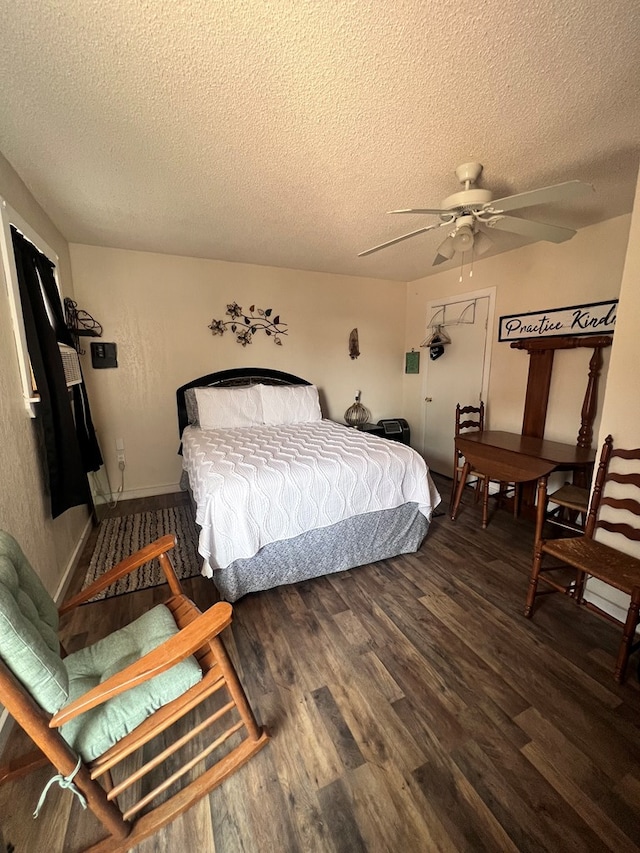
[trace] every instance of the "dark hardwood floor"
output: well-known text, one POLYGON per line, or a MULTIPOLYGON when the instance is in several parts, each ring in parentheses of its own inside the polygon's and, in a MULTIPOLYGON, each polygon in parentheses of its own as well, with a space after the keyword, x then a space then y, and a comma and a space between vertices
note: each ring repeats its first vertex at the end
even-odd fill
MULTIPOLYGON (((420 552, 316 580, 245 597, 234 605, 234 622, 225 639, 255 711, 274 737, 264 750, 184 816, 136 849, 141 853, 195 851, 281 853, 380 851, 640 851, 640 694, 634 657, 626 686, 617 686, 612 676, 619 629, 558 595, 543 598, 531 622, 522 617, 531 559, 532 525, 503 511, 494 513, 485 532, 480 527, 481 508, 468 494, 455 524, 444 514, 436 516, 420 552)), ((5 837, 21 853, 74 851, 100 837, 100 827, 67 792, 52 789, 38 821, 30 817, 49 772, 0 788, 0 813, 5 837)), ((86 606, 63 623, 63 636, 71 648, 96 640, 161 599, 162 587, 86 606)), ((203 609, 217 600, 211 582, 199 577, 184 584, 203 609)), ((72 588, 80 586, 92 547, 88 542, 72 588)), ((449 498, 449 482, 437 477, 443 514, 449 498)), ((156 499, 118 507, 119 512, 153 508, 156 499)), ((16 752, 23 741, 16 734, 7 748, 16 752)))

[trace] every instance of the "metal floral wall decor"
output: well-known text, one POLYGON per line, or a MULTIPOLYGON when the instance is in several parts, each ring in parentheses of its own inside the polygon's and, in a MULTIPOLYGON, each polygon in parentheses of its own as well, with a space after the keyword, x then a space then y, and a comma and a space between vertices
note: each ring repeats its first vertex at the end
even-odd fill
POLYGON ((244 346, 252 343, 253 335, 260 330, 264 331, 266 335, 273 338, 275 344, 281 346, 282 342, 281 337, 288 334, 288 324, 280 322, 280 315, 273 316, 273 309, 269 308, 265 309, 257 308, 253 304, 246 314, 238 303, 234 302, 227 305, 226 313, 231 319, 227 321, 213 319, 208 327, 214 335, 223 335, 228 327, 236 336, 237 342, 244 346))

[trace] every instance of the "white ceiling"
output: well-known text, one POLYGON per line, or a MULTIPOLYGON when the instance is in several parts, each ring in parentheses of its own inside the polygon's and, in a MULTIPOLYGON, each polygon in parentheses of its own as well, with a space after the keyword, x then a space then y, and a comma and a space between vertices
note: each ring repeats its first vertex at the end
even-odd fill
MULTIPOLYGON (((438 219, 434 217, 390 217, 384 211, 400 207, 438 207, 443 198, 460 189, 453 171, 458 164, 477 159, 485 166, 481 184, 498 197, 571 179, 591 182, 597 191, 585 201, 527 209, 528 218, 578 228, 631 211, 637 172, 640 134, 640 3, 636 0, 480 0, 465 4, 451 0, 43 0, 16 0, 4 5, 0 39, 0 148, 68 241, 318 271, 408 280, 448 268, 430 266, 444 232, 427 233, 362 259, 358 252, 438 219)), ((527 241, 502 232, 495 239, 503 252, 527 241)))

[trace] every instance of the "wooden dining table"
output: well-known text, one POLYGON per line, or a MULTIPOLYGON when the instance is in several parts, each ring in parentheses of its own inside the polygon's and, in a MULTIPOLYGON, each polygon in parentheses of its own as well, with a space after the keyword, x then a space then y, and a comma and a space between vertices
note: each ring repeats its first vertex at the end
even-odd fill
POLYGON ((464 468, 457 489, 451 513, 452 521, 456 518, 465 484, 471 469, 485 476, 487 483, 484 493, 482 527, 486 529, 488 516, 488 479, 506 483, 520 483, 537 481, 538 509, 536 513, 536 540, 541 536, 548 475, 555 471, 581 470, 587 472, 592 469, 595 459, 595 450, 505 431, 484 430, 460 435, 455 438, 456 449, 465 457, 464 468))

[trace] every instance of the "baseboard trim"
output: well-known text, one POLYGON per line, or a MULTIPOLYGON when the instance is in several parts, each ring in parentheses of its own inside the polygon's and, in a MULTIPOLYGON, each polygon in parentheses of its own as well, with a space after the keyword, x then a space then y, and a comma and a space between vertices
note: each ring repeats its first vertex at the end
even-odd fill
MULTIPOLYGON (((180 486, 179 482, 174 483, 140 488, 126 489, 119 494, 118 501, 158 496, 168 494, 170 494, 183 491, 180 486)), ((99 509, 107 504, 103 501, 96 501, 96 507, 99 509)))
POLYGON ((626 596, 608 585, 594 578, 589 578, 586 583, 584 595, 585 600, 596 606, 614 618, 622 624, 625 622, 628 608, 629 596, 626 596), (616 601, 612 600, 614 596, 618 599, 616 601))
POLYGON ((77 565, 93 525, 93 518, 90 514, 87 521, 60 581, 57 589, 53 597, 57 605, 62 601, 77 565))

